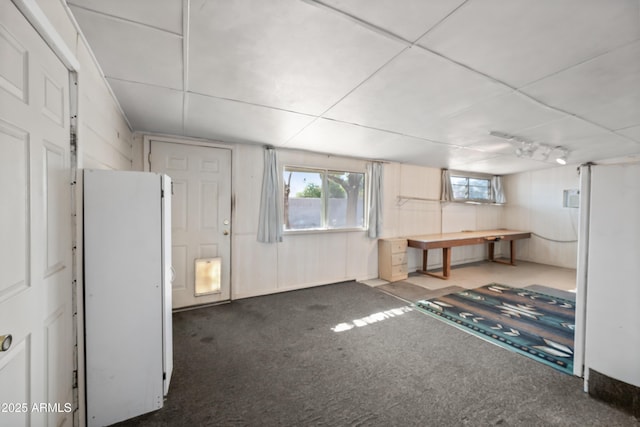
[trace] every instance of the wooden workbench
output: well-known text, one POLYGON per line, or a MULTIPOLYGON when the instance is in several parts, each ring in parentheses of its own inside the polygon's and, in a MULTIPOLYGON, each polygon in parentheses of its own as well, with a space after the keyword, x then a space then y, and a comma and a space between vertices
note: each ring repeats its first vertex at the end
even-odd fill
POLYGON ((531 232, 502 229, 495 230, 469 231, 450 233, 441 233, 417 236, 412 236, 407 238, 408 246, 423 250, 423 268, 417 272, 444 279, 448 279, 450 275, 451 265, 451 247, 489 243, 488 260, 490 261, 503 263, 511 265, 515 265, 516 254, 514 241, 519 239, 530 238, 531 232), (428 249, 443 249, 443 270, 442 274, 436 274, 427 271, 428 249), (509 261, 494 259, 494 247, 496 242, 505 240, 510 242, 510 257, 509 261))

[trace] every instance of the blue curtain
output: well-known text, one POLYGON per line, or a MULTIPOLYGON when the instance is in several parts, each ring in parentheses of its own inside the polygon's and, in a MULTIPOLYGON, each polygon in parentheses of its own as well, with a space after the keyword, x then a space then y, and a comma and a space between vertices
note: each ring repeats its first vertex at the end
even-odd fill
POLYGON ((270 243, 282 242, 283 226, 283 211, 282 200, 280 196, 281 190, 277 164, 277 155, 274 147, 266 147, 264 154, 264 168, 262 188, 257 239, 259 242, 270 243))
POLYGON ((374 162, 367 165, 368 172, 370 181, 368 198, 369 202, 368 235, 371 238, 376 238, 380 236, 382 232, 382 221, 383 203, 382 199, 383 193, 383 165, 378 162, 374 162))

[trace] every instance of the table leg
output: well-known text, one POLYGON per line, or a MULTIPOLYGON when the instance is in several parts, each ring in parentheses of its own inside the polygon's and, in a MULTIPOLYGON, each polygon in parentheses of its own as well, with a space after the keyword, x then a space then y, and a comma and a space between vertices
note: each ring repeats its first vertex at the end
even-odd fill
POLYGON ((428 250, 423 249, 423 266, 422 270, 418 270, 419 273, 431 276, 445 280, 449 279, 450 271, 450 263, 451 257, 450 252, 450 248, 443 248, 443 273, 439 274, 430 272, 427 271, 428 261, 428 250))
POLYGON ((443 275, 445 279, 448 279, 450 275, 451 265, 451 248, 447 247, 446 247, 444 248, 443 249, 443 275))
POLYGON ((428 258, 428 251, 429 250, 425 249, 423 251, 423 271, 427 272, 428 258))
POLYGON ((490 261, 494 261, 494 249, 495 243, 492 241, 491 240, 488 244, 488 260, 490 261))
POLYGON ((515 240, 511 240, 510 243, 510 264, 512 265, 516 265, 515 263, 516 257, 516 253, 515 240))

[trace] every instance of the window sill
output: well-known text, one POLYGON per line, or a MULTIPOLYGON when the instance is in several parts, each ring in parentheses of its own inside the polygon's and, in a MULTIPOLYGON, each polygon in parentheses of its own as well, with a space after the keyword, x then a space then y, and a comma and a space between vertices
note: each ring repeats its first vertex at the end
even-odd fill
POLYGON ((285 236, 314 234, 335 233, 343 233, 348 232, 346 233, 357 232, 365 232, 368 230, 364 228, 336 228, 334 229, 311 229, 289 230, 284 229, 283 234, 285 236))
MULTIPOLYGON (((469 200, 458 199, 460 200, 451 200, 450 202, 463 204, 478 205, 486 205, 501 206, 505 206, 505 203, 496 203, 492 201, 469 200)), ((446 201, 443 202, 446 203, 446 201)))

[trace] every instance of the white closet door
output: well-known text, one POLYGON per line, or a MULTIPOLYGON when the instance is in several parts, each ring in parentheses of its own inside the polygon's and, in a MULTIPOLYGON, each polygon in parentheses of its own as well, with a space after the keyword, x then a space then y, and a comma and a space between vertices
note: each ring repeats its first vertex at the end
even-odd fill
POLYGON ((67 70, 10 0, 0 4, 0 299, 0 336, 12 334, 12 343, 8 350, 0 353, 0 402, 12 406, 0 414, 0 425, 62 426, 72 424, 72 398, 73 368, 71 204, 69 130, 69 75, 67 70))

